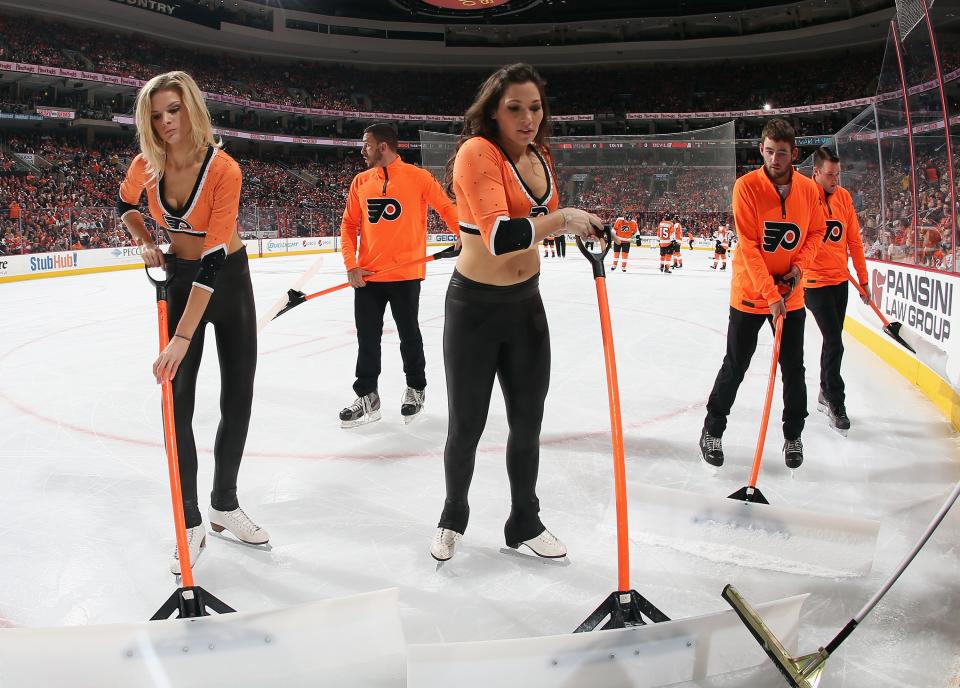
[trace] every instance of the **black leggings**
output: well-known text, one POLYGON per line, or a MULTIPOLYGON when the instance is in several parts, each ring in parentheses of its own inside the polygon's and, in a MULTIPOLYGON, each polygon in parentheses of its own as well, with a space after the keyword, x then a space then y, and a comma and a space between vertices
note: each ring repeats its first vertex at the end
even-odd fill
POLYGON ((565 235, 561 234, 556 236, 555 241, 557 253, 559 257, 565 257, 566 239, 565 235))
MULTIPOLYGON (((182 497, 187 528, 202 524, 197 494, 197 454, 192 425, 197 377, 203 351, 206 323, 213 323, 221 374, 220 408, 221 418, 214 445, 215 468, 211 502, 213 508, 226 511, 238 508, 237 479, 250 419, 257 354, 256 316, 247 255, 244 248, 228 256, 216 279, 214 292, 173 381, 174 411, 182 497)), ((200 266, 200 261, 185 261, 168 254, 167 264, 172 276, 168 287, 169 335, 173 336, 200 266)))
POLYGON ((547 322, 538 286, 538 275, 517 285, 495 286, 477 283, 464 277, 455 269, 446 295, 443 349, 447 384, 449 425, 444 457, 446 500, 438 526, 464 533, 470 516, 467 495, 474 471, 477 446, 486 423, 494 377, 499 379, 505 402, 509 432, 506 450, 506 462, 511 491, 511 512, 504 529, 506 544, 515 545, 543 533, 536 490, 539 462, 539 437, 550 372, 550 344, 547 322))

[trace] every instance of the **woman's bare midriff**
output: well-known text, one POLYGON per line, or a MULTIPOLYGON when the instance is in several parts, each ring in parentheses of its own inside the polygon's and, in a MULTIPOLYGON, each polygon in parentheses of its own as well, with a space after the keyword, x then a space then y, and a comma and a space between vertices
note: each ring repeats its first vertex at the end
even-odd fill
POLYGON ((500 256, 495 256, 489 252, 481 237, 464 233, 461 237, 462 241, 462 251, 456 263, 456 270, 465 277, 476 282, 498 286, 507 286, 524 282, 539 272, 540 264, 538 249, 536 245, 530 249, 508 253, 500 256))
MULTIPOLYGON (((200 237, 181 235, 169 235, 171 240, 171 246, 170 251, 182 260, 199 260, 203 253, 203 247, 204 239, 200 237)), ((232 235, 227 247, 227 254, 231 255, 245 246, 235 231, 232 235)))

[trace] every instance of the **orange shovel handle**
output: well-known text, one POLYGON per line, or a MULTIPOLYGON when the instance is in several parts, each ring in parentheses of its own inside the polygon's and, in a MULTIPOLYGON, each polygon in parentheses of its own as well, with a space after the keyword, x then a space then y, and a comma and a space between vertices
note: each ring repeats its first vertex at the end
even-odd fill
POLYGON ((777 367, 781 345, 784 317, 779 315, 775 323, 775 338, 766 394, 758 439, 749 484, 749 488, 756 488, 762 457, 772 402, 772 398, 775 385, 777 367))

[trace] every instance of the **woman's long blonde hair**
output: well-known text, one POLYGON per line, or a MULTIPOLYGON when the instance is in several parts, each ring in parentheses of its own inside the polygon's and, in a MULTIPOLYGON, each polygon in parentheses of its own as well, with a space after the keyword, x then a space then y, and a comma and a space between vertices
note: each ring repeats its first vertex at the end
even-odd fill
POLYGON ((153 128, 151 116, 151 99, 154 94, 163 90, 174 90, 178 92, 192 127, 191 141, 198 150, 209 146, 222 147, 222 143, 214 137, 210 115, 198 86, 190 75, 182 71, 171 71, 154 77, 141 87, 136 99, 135 116, 140 150, 147 163, 147 172, 158 181, 162 177, 165 169, 166 155, 165 145, 153 128))

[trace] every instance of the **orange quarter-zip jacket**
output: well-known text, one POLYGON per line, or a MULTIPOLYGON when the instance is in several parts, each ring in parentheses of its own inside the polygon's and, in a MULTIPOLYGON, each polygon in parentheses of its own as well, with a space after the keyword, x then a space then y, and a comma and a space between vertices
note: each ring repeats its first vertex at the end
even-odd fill
MULTIPOLYGON (((397 265, 415 260, 426 256, 428 206, 433 207, 440 215, 452 234, 460 235, 456 207, 430 173, 398 158, 385 167, 374 167, 358 174, 351 184, 341 224, 341 249, 346 269, 351 270, 358 267, 377 273, 397 265)), ((375 274, 365 277, 366 281, 384 281, 421 280, 425 278, 426 264, 422 263, 391 271, 379 276, 375 274)))
MULTIPOLYGON (((801 270, 801 280, 812 264, 823 240, 826 225, 817 183, 793 170, 789 182, 791 186, 786 198, 782 199, 763 166, 736 180, 733 195, 733 211, 739 243, 733 269, 730 303, 733 308, 748 313, 767 314, 770 306, 783 298, 773 278, 784 275, 796 264, 801 270)), ((804 308, 803 289, 797 287, 786 302, 788 312, 804 308)))

